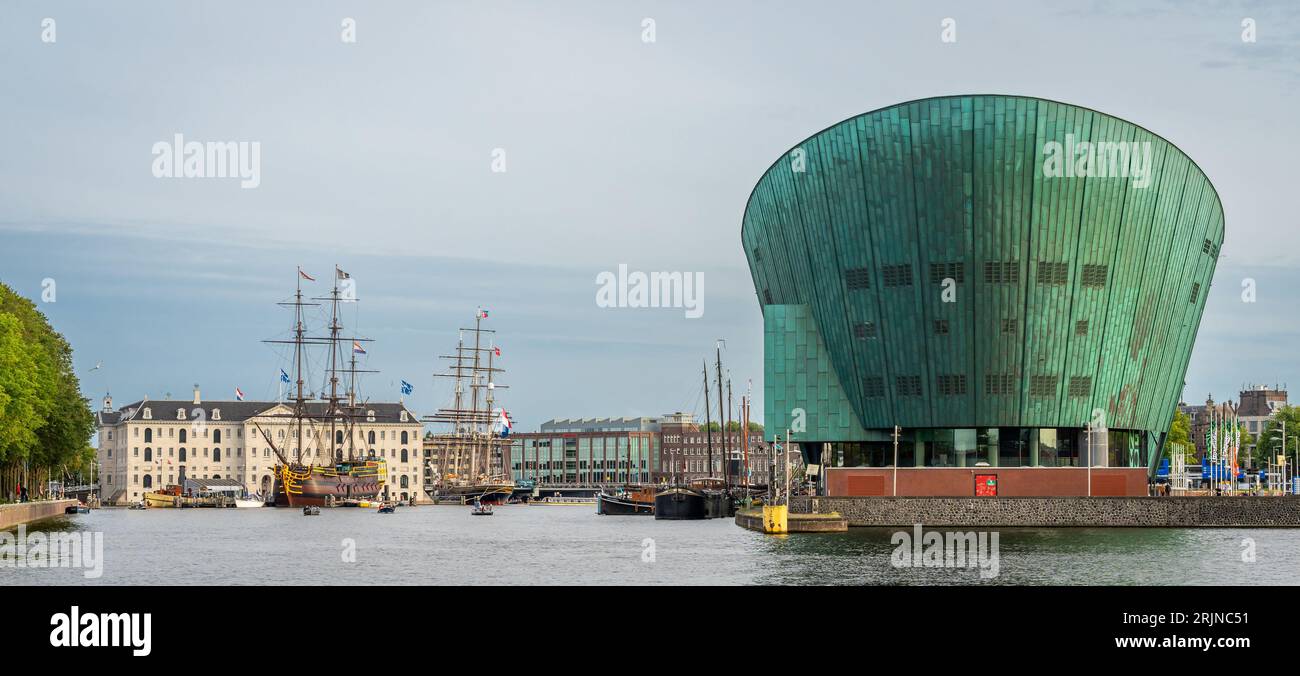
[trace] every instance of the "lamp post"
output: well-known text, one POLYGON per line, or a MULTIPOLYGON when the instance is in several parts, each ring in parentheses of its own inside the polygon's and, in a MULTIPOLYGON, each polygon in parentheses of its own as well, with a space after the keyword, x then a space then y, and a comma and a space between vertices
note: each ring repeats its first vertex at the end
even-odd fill
POLYGON ((894 454, 893 465, 893 496, 897 497, 898 458, 898 444, 900 433, 900 427, 895 424, 893 435, 893 450, 894 454))
POLYGON ((1091 419, 1085 423, 1085 428, 1087 436, 1086 460, 1087 464, 1087 495, 1091 498, 1091 473, 1093 461, 1092 454, 1092 430, 1091 419))

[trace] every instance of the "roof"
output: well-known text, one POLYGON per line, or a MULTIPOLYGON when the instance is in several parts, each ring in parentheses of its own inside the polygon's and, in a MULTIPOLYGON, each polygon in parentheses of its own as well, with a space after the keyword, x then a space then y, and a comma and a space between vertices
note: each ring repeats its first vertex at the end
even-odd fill
MULTIPOLYGON (((235 401, 206 401, 196 404, 191 400, 139 400, 112 412, 100 411, 96 414, 99 425, 115 425, 126 420, 139 419, 139 410, 146 407, 151 408, 154 421, 164 421, 175 420, 175 410, 183 408, 189 414, 196 408, 201 409, 205 417, 211 421, 218 421, 215 415, 219 412, 219 423, 242 422, 280 406, 288 407, 292 404, 281 402, 235 401)), ((368 402, 358 408, 362 415, 374 411, 375 422, 390 423, 402 423, 401 412, 407 411, 407 424, 422 424, 417 414, 409 409, 402 403, 380 402, 368 402)), ((308 402, 307 407, 311 415, 325 415, 328 406, 327 402, 308 402)))
POLYGON ((186 478, 186 489, 195 489, 199 491, 216 492, 242 491, 244 487, 242 483, 236 480, 230 479, 196 479, 186 478))

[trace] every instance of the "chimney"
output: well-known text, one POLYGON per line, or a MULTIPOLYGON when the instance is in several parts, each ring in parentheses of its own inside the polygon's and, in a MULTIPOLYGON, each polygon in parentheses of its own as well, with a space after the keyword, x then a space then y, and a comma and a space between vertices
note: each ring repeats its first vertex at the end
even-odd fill
POLYGON ((201 404, 201 399, 199 385, 195 383, 194 389, 194 393, 193 404, 197 406, 201 404))
POLYGON ((112 412, 112 404, 111 393, 106 393, 103 402, 103 412, 112 412))

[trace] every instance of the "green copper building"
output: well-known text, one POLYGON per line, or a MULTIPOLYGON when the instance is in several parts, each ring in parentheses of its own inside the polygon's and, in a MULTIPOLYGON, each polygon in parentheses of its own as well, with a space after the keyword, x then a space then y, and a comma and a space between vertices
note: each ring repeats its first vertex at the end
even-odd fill
POLYGON ((765 415, 768 438, 790 427, 808 462, 825 468, 824 490, 833 495, 970 495, 977 480, 1000 495, 1142 494, 1175 410, 1224 233, 1223 208, 1204 172, 1176 146, 1138 125, 1087 108, 1029 97, 985 95, 929 98, 895 105, 847 119, 798 143, 762 174, 745 207, 741 236, 765 322, 765 415))

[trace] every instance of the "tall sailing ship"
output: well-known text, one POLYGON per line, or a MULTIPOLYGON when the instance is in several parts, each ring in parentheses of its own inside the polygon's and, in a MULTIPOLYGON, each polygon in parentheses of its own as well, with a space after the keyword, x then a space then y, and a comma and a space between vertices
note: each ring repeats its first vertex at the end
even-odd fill
POLYGON ((495 383, 496 375, 505 371, 493 364, 500 352, 493 338, 495 331, 481 327, 488 313, 480 308, 476 314, 473 328, 461 328, 455 355, 440 355, 440 359, 449 360, 447 372, 433 375, 453 380, 452 404, 425 417, 424 421, 445 428, 427 437, 433 450, 431 462, 437 465, 437 475, 427 491, 434 502, 447 502, 500 504, 506 502, 516 487, 505 466, 509 441, 510 420, 504 409, 496 409, 496 390, 509 387, 495 383), (473 337, 466 340, 466 332, 473 337))
POLYGON ((255 426, 276 455, 276 504, 283 506, 329 506, 353 504, 376 498, 383 488, 387 474, 386 463, 371 452, 355 448, 355 423, 365 402, 358 402, 357 374, 374 372, 357 369, 356 354, 365 352, 361 345, 369 339, 344 335, 339 313, 339 304, 357 302, 355 298, 344 298, 338 282, 351 278, 336 265, 331 293, 327 296, 303 300, 302 281, 316 281, 298 267, 294 300, 279 304, 294 309, 294 326, 292 339, 264 341, 292 345, 292 376, 282 370, 282 380, 290 384, 288 433, 278 440, 259 425, 255 426), (304 362, 309 360, 309 348, 325 352, 325 381, 318 396, 308 391, 304 362), (324 304, 329 304, 329 317, 326 335, 308 335, 303 309, 324 304), (351 356, 344 360, 344 348, 351 356), (348 378, 346 388, 340 376, 348 378))

